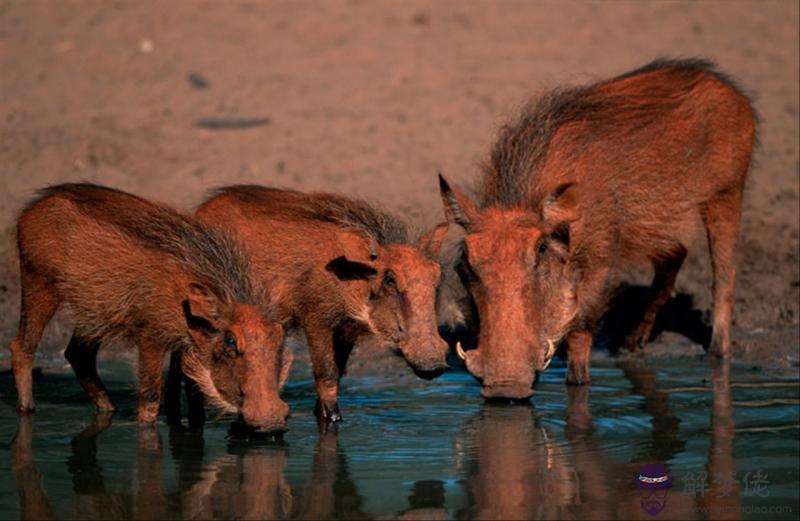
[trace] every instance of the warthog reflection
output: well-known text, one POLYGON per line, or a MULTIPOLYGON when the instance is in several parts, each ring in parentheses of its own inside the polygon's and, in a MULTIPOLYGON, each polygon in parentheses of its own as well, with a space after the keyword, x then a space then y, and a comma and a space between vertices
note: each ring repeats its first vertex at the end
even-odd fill
MULTIPOLYGON (((487 402, 456 438, 456 466, 467 476, 463 482, 469 505, 456 513, 458 519, 587 519, 651 519, 642 509, 634 480, 646 462, 668 463, 684 450, 686 441, 680 436, 679 420, 671 408, 668 392, 657 387, 656 371, 639 361, 621 360, 617 363, 631 383, 633 392, 643 397, 641 408, 652 418, 652 440, 625 460, 607 453, 597 435, 590 405, 588 387, 569 387, 564 438, 555 438, 555 428, 548 425, 532 405, 496 405, 487 402)), ((714 361, 713 365, 713 403, 711 411, 711 445, 709 449, 707 471, 709 477, 730 475, 736 470, 732 451, 734 432, 730 396, 729 361, 714 361)), ((710 479, 710 490, 703 496, 696 497, 673 489, 668 500, 667 517, 697 518, 704 510, 718 517, 724 513, 732 518, 741 517, 738 487, 726 494, 712 494, 725 484, 710 479)))
MULTIPOLYGON (((73 493, 69 517, 84 519, 163 519, 170 518, 193 519, 231 518, 244 519, 319 519, 342 516, 349 519, 365 519, 373 517, 362 511, 363 500, 350 476, 346 455, 338 444, 337 429, 333 428, 319 438, 311 463, 310 477, 306 485, 292 488, 287 480, 288 444, 229 438, 225 454, 206 462, 203 430, 174 425, 170 426, 169 447, 176 468, 177 492, 166 492, 171 488, 164 483, 171 472, 165 471, 161 436, 156 429, 139 429, 132 473, 135 478, 130 490, 120 492, 107 482, 103 467, 98 462, 97 439, 111 424, 111 414, 99 413, 91 419, 89 426, 71 440, 71 454, 65 462, 71 476, 73 493)), ((33 430, 31 416, 19 416, 16 434, 10 445, 12 467, 19 494, 21 519, 55 519, 47 493, 42 484, 42 474, 34 461, 32 444, 33 430)))
POLYGON ((10 464, 15 477, 20 503, 20 518, 24 520, 29 519, 54 519, 49 501, 42 487, 42 476, 33 459, 32 440, 32 419, 30 415, 19 415, 17 422, 17 431, 10 445, 10 464))
POLYGON ((461 435, 456 438, 457 455, 464 458, 467 451, 476 451, 465 465, 457 456, 456 465, 463 465, 468 477, 465 484, 469 507, 457 514, 457 518, 505 519, 564 518, 568 507, 576 495, 576 484, 572 469, 563 449, 543 425, 534 407, 529 405, 504 406, 486 403, 469 423, 461 435))
MULTIPOLYGON (((685 450, 686 443, 670 401, 671 392, 711 392, 710 441, 705 470, 709 479, 705 494, 688 494, 680 489, 681 477, 673 474, 675 484, 669 492, 664 515, 670 518, 726 517, 741 518, 741 492, 738 484, 724 481, 736 473, 729 361, 713 361, 710 387, 667 389, 659 386, 655 371, 640 361, 621 360, 617 363, 631 383, 632 392, 641 396, 640 407, 652 419, 651 440, 638 440, 628 456, 610 452, 593 417, 588 387, 569 387, 565 421, 527 405, 503 406, 486 403, 455 437, 454 473, 464 479, 450 483, 434 479, 415 481, 408 497, 408 507, 389 515, 400 519, 489 518, 515 519, 528 518, 602 518, 651 519, 642 509, 634 480, 645 463, 669 463, 685 450), (462 508, 448 492, 460 486, 467 496, 462 508)), ((10 448, 11 467, 17 484, 21 519, 48 519, 56 517, 135 519, 150 518, 208 519, 215 518, 323 519, 328 518, 366 519, 378 515, 364 511, 366 503, 352 475, 345 450, 334 427, 319 437, 303 482, 289 482, 289 445, 228 438, 223 455, 211 456, 201 430, 171 425, 168 440, 169 459, 164 457, 161 437, 156 429, 138 429, 130 472, 134 480, 128 489, 109 481, 110 469, 104 469, 96 440, 111 426, 110 414, 98 414, 70 442, 71 452, 65 463, 72 478, 73 494, 66 505, 50 502, 32 445, 33 429, 31 416, 20 416, 10 448)))
POLYGON ((180 509, 182 519, 234 518, 239 519, 282 519, 290 517, 292 509, 292 490, 284 475, 287 464, 287 446, 271 444, 266 445, 235 441, 229 443, 227 453, 202 468, 195 482, 180 493, 180 509))

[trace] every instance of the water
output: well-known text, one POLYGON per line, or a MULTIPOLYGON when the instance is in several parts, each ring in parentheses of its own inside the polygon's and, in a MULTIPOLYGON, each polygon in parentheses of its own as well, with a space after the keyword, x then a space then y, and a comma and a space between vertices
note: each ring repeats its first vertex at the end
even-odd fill
POLYGON ((609 360, 594 363, 592 387, 565 388, 563 363, 554 365, 539 384, 532 406, 484 404, 476 382, 466 373, 450 372, 432 383, 404 378, 345 378, 339 400, 346 422, 322 435, 312 415, 313 385, 307 368, 298 370, 285 393, 293 412, 283 444, 230 437, 228 421, 218 419, 199 431, 159 423, 156 429, 139 429, 135 421, 130 371, 113 368, 102 375, 122 411, 112 417, 94 415, 73 375, 46 373, 34 387, 39 410, 33 417, 18 419, 13 409, 13 383, 9 374, 0 375, 0 518, 109 518, 399 518, 404 519, 529 518, 690 518, 796 519, 798 514, 798 437, 800 385, 795 376, 757 371, 745 366, 710 365, 705 359, 657 361, 609 360), (672 478, 664 510, 656 517, 643 512, 635 481, 646 463, 665 463, 672 478))

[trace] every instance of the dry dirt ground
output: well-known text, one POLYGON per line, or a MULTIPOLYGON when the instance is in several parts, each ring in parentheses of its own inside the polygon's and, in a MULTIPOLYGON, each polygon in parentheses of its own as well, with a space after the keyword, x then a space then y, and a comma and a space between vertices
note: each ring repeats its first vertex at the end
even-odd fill
MULTIPOLYGON (((16 332, 19 294, 15 240, 15 215, 38 188, 54 183, 81 180, 97 182, 191 209, 209 188, 225 184, 251 182, 305 190, 339 191, 373 200, 421 225, 429 225, 442 218, 435 174, 440 170, 458 184, 472 180, 500 125, 514 115, 523 102, 550 85, 583 83, 616 75, 660 56, 701 56, 711 58, 751 92, 761 119, 760 146, 748 185, 740 246, 734 352, 742 359, 786 366, 797 366, 800 277, 798 273, 798 23, 797 1, 611 2, 472 2, 370 1, 308 2, 215 1, 131 2, 127 1, 0 1, 0 337, 2 366, 9 361, 5 347, 16 332)), ((697 241, 678 280, 675 316, 702 323, 710 304, 710 270, 703 240, 697 241)), ((56 354, 65 346, 69 329, 58 321, 47 330, 43 351, 56 354)), ((695 342, 698 336, 669 333, 654 350, 695 342)), ((632 282, 647 281, 646 272, 632 282)))

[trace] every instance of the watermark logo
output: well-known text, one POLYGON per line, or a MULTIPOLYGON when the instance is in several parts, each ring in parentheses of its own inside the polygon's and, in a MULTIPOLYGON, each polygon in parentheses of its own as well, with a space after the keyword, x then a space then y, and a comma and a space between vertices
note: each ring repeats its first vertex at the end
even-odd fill
POLYGON ((642 510, 652 516, 656 516, 666 508, 666 499, 669 488, 672 484, 672 479, 662 464, 645 464, 636 481, 640 496, 640 503, 642 510))
MULTIPOLYGON (((769 515, 793 513, 795 509, 791 506, 782 504, 767 505, 745 503, 749 500, 763 500, 772 497, 769 488, 770 483, 768 474, 761 469, 738 474, 732 470, 710 473, 705 470, 691 470, 675 476, 677 486, 680 481, 683 489, 674 493, 683 493, 682 499, 690 498, 692 511, 713 517, 730 514, 747 515, 769 515)), ((673 480, 663 464, 646 464, 634 481, 639 492, 641 509, 651 516, 657 516, 665 510, 668 490, 673 484, 673 480)), ((686 507, 685 501, 681 501, 682 505, 686 507)))
POLYGON ((711 477, 707 471, 690 471, 684 474, 682 479, 683 485, 683 492, 688 495, 704 497, 711 492, 713 484, 713 495, 720 498, 738 495, 742 485, 744 485, 743 496, 748 497, 757 496, 763 498, 769 497, 769 486, 768 474, 759 469, 754 472, 747 472, 741 481, 738 480, 735 472, 716 472, 711 477))

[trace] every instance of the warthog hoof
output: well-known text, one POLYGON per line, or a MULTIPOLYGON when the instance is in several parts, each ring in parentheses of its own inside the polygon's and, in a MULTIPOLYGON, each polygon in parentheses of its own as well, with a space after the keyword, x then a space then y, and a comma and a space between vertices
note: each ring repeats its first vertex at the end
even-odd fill
POLYGON ((342 417, 339 410, 337 401, 331 404, 325 403, 320 400, 317 400, 314 410, 314 412, 320 422, 330 423, 334 423, 342 421, 342 417))

